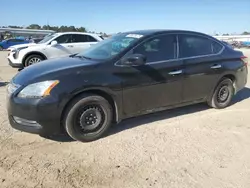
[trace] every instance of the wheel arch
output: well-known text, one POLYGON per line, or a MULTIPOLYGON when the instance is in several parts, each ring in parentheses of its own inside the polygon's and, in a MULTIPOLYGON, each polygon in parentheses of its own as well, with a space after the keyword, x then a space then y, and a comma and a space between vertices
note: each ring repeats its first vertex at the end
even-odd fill
POLYGON ((212 97, 213 94, 218 85, 223 79, 227 78, 231 80, 232 80, 233 84, 234 90, 236 90, 235 87, 236 76, 232 73, 229 73, 222 75, 217 82, 217 84, 216 82, 212 89, 209 95, 208 100, 211 96, 212 97))
POLYGON ((236 80, 236 76, 233 74, 227 74, 223 76, 222 76, 220 80, 224 79, 225 78, 230 78, 228 79, 232 80, 233 84, 236 80))
POLYGON ((22 63, 24 67, 25 66, 25 62, 28 57, 32 55, 39 55, 43 57, 45 61, 47 59, 46 55, 41 52, 37 51, 33 51, 28 53, 23 57, 22 63))
MULTIPOLYGON (((112 108, 112 109, 113 114, 112 121, 117 123, 117 122, 121 121, 119 119, 118 107, 117 103, 115 99, 110 92, 107 91, 103 89, 97 88, 93 88, 89 89, 78 92, 69 99, 64 106, 62 111, 60 119, 61 121, 61 123, 63 119, 66 111, 68 107, 74 99, 78 97, 83 94, 93 94, 98 95, 102 97, 108 101, 112 108)), ((62 126, 62 122, 61 124, 62 126)))

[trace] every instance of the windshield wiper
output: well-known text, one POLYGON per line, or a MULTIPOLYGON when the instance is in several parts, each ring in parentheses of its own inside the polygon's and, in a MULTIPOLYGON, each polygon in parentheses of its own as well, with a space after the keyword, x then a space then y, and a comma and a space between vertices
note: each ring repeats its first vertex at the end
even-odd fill
POLYGON ((90 60, 92 60, 92 58, 81 55, 75 55, 74 57, 84 58, 90 60))

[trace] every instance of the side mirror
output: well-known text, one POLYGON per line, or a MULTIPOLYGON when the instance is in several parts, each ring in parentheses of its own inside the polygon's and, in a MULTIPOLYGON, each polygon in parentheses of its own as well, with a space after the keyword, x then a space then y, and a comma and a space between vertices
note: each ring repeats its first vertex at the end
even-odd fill
POLYGON ((133 54, 131 55, 130 55, 124 59, 122 64, 132 66, 137 66, 144 65, 146 62, 146 57, 144 55, 140 54, 133 54))
POLYGON ((51 42, 51 46, 56 46, 58 44, 57 41, 55 41, 55 40, 51 42))

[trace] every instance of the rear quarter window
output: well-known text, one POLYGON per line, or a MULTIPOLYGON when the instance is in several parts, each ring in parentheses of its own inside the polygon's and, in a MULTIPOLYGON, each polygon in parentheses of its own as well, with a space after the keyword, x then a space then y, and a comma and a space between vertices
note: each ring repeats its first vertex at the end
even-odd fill
POLYGON ((223 46, 217 42, 214 41, 212 44, 212 50, 213 54, 217 54, 218 53, 222 50, 223 46))

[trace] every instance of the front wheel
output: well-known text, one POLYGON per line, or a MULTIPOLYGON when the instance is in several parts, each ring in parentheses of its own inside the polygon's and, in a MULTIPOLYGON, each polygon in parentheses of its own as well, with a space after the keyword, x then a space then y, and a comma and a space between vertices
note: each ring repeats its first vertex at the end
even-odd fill
POLYGON ((39 62, 45 59, 41 56, 39 55, 31 55, 27 57, 24 64, 25 64, 25 67, 27 67, 31 65, 39 62))
POLYGON ((2 45, 1 47, 0 45, 0 51, 4 50, 3 49, 2 45))
POLYGON ((83 95, 76 98, 69 106, 66 111, 63 123, 66 131, 70 137, 76 140, 83 142, 87 142, 99 139, 105 134, 111 125, 112 119, 112 109, 108 101, 102 97, 97 95, 83 95))
POLYGON ((213 94, 208 101, 208 105, 214 108, 219 109, 225 108, 229 106, 234 95, 234 88, 232 79, 224 78, 217 86, 213 94))

